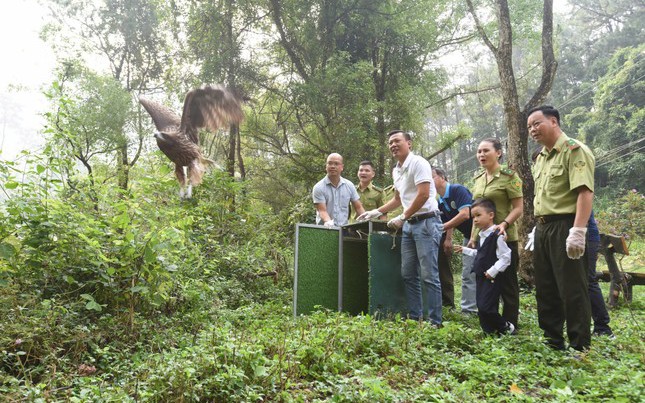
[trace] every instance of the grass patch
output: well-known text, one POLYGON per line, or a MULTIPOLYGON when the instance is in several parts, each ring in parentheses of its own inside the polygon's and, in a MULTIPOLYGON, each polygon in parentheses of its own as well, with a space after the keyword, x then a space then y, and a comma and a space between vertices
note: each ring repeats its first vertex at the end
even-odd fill
MULTIPOLYGON (((344 402, 453 401, 638 401, 642 399, 644 365, 643 358, 643 293, 637 289, 630 307, 623 304, 610 312, 617 339, 593 338, 591 350, 577 359, 572 353, 554 351, 542 345, 535 312, 535 299, 532 293, 522 294, 519 336, 487 337, 481 332, 476 319, 451 310, 445 313, 445 327, 437 330, 423 324, 399 319, 377 320, 369 316, 352 316, 322 310, 293 320, 289 303, 274 302, 212 312, 207 323, 190 327, 191 316, 161 317, 145 322, 130 341, 112 318, 91 328, 67 330, 66 336, 86 345, 75 357, 61 353, 58 360, 29 363, 12 373, 1 372, 0 391, 7 400, 136 401, 322 401, 344 402), (82 371, 82 364, 93 366, 97 371, 88 373, 82 371), (35 370, 29 366, 42 367, 37 378, 28 376, 35 370)), ((3 360, 20 359, 19 348, 4 346, 3 360)), ((48 321, 49 331, 56 330, 57 323, 48 321)))

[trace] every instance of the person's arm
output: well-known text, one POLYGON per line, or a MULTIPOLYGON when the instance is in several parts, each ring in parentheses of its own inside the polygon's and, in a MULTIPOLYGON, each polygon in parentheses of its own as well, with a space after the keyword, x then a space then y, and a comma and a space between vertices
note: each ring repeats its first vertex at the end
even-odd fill
POLYGON ((430 182, 421 182, 416 187, 417 191, 417 195, 408 209, 403 212, 405 219, 408 219, 414 215, 425 203, 429 199, 430 189, 430 182))
POLYGON ((315 206, 318 213, 324 225, 325 221, 326 222, 331 220, 331 218, 327 211, 325 203, 315 203, 315 206))
POLYGON ((576 212, 574 220, 573 227, 569 229, 569 234, 565 243, 567 254, 570 259, 578 259, 584 255, 586 244, 587 225, 591 213, 593 198, 593 191, 584 185, 577 188, 578 194, 576 205, 576 212))
POLYGON ((381 219, 386 218, 387 212, 397 208, 401 205, 400 198, 398 193, 395 189, 395 193, 392 199, 384 205, 379 207, 376 209, 365 212, 359 215, 356 219, 359 221, 378 218, 381 219))
POLYGON ((400 215, 388 221, 388 227, 396 230, 400 229, 403 225, 404 221, 408 219, 414 215, 425 203, 429 199, 430 191, 430 182, 421 182, 416 185, 417 193, 411 205, 400 215))
POLYGON ((499 229, 500 235, 506 237, 506 231, 510 225, 514 223, 523 213, 523 197, 517 197, 519 198, 514 198, 510 200, 511 202, 512 208, 508 215, 504 219, 497 227, 499 229))
POLYGON ((445 254, 449 256, 452 254, 453 250, 453 241, 452 239, 454 230, 452 229, 448 229, 444 232, 446 232, 446 236, 444 240, 444 242, 442 246, 445 254))
POLYGON ((469 207, 465 207, 460 209, 457 215, 450 220, 444 224, 444 230, 454 229, 464 222, 470 218, 470 211, 469 207))
POLYGON ((592 208, 594 194, 590 189, 585 186, 580 186, 582 187, 577 188, 578 194, 576 205, 576 213, 573 226, 576 227, 586 227, 590 217, 592 208))
POLYGON ((468 256, 472 256, 473 257, 477 255, 477 249, 466 247, 459 245, 455 245, 454 247, 454 251, 458 253, 461 253, 468 256))
POLYGON ((360 201, 360 199, 358 199, 356 200, 351 202, 356 212, 355 217, 356 218, 365 212, 365 210, 360 201))
POLYGON ((493 266, 486 271, 485 274, 487 278, 492 279, 496 277, 498 273, 505 271, 508 266, 510 266, 511 260, 511 251, 501 235, 497 239, 496 255, 498 259, 493 266))
POLYGON ((477 235, 476 229, 477 229, 474 223, 474 221, 472 227, 471 232, 471 236, 469 240, 468 241, 467 246, 470 248, 474 248, 476 244, 475 241, 476 233, 477 235))
POLYGON ((381 212, 381 213, 386 214, 390 211, 391 211, 397 208, 402 205, 401 204, 400 197, 398 191, 395 190, 394 196, 393 196, 391 200, 390 200, 382 206, 377 209, 381 212))

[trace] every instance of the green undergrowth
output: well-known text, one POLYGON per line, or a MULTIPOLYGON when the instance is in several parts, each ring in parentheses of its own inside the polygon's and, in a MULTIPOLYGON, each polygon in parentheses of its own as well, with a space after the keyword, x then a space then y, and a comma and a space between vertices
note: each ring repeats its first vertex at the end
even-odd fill
POLYGON ((521 328, 517 336, 485 337, 480 330, 476 319, 449 310, 445 314, 445 327, 436 330, 426 324, 399 319, 377 320, 369 316, 354 317, 329 311, 322 311, 293 319, 291 306, 276 301, 230 309, 213 310, 208 316, 186 314, 141 320, 136 329, 128 329, 118 317, 106 315, 93 322, 69 327, 63 324, 73 321, 63 312, 19 312, 10 326, 14 332, 24 325, 22 339, 2 333, 4 367, 0 375, 0 393, 9 401, 255 401, 409 402, 418 401, 642 401, 644 360, 643 297, 637 294, 631 305, 622 304, 611 312, 613 328, 618 338, 594 337, 591 351, 578 356, 568 352, 553 351, 542 344, 535 314, 535 301, 532 292, 522 296, 521 328), (36 344, 47 344, 40 356, 32 355, 36 344))

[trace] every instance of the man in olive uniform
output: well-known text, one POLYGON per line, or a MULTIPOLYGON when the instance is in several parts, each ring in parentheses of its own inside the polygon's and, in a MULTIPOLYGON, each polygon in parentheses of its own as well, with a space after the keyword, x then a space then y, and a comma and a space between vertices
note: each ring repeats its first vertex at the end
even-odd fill
POLYGON ((536 218, 536 229, 534 239, 534 259, 536 294, 539 324, 549 345, 556 349, 565 349, 563 327, 566 320, 569 346, 580 351, 589 349, 591 339, 590 330, 590 305, 587 281, 587 257, 585 251, 587 225, 592 209, 594 182, 594 158, 590 150, 581 142, 570 138, 561 131, 559 111, 550 106, 541 106, 528 111, 528 128, 530 136, 543 147, 536 160, 533 170, 535 185, 534 209, 536 218))
MULTIPOLYGON (((360 197, 360 201, 363 207, 367 211, 376 209, 384 204, 383 190, 372 183, 372 181, 375 175, 375 171, 372 161, 366 160, 360 163, 357 175, 359 179, 359 184, 355 187, 360 197)), ((350 212, 349 223, 355 223, 356 211, 353 205, 350 205, 350 212)), ((385 219, 385 216, 380 217, 385 219)))

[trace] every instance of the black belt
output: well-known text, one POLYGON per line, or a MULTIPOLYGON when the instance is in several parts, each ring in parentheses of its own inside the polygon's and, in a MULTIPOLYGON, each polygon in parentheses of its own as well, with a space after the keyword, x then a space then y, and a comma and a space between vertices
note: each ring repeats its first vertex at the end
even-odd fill
POLYGON ((553 214, 555 215, 551 215, 537 216, 535 218, 537 223, 541 224, 545 224, 551 222, 568 219, 575 218, 575 214, 553 214))
POLYGON ((407 220, 406 221, 413 224, 423 220, 437 216, 437 211, 421 214, 414 216, 411 217, 407 220))

